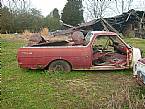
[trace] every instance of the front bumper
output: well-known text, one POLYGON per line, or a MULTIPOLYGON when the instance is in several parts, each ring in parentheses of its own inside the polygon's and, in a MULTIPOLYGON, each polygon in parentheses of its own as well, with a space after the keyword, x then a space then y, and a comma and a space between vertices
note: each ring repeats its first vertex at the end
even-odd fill
POLYGON ((136 69, 135 67, 136 71, 136 78, 137 82, 141 85, 145 85, 145 64, 143 64, 143 63, 138 61, 136 65, 136 69))

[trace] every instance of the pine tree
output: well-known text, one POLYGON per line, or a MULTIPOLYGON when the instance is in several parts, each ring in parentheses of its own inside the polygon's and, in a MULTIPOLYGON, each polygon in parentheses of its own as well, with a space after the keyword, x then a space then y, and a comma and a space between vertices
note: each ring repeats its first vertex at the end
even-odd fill
POLYGON ((83 12, 82 7, 83 9, 82 0, 67 0, 67 2, 63 10, 62 17, 61 18, 64 23, 69 24, 75 26, 78 24, 82 23, 84 20, 83 16, 83 12))
POLYGON ((56 8, 54 8, 53 13, 53 17, 59 19, 60 19, 59 10, 56 8))

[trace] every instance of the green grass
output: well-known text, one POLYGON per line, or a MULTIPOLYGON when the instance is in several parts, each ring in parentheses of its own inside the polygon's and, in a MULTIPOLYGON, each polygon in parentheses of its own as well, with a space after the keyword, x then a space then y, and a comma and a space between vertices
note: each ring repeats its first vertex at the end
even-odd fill
POLYGON ((134 47, 139 48, 140 48, 143 53, 143 57, 145 57, 145 39, 133 38, 128 38, 124 40, 126 41, 125 42, 134 47))
MULTIPOLYGON (((42 70, 30 70, 22 69, 18 67, 16 59, 17 49, 25 44, 27 42, 11 38, 10 40, 2 35, 1 40, 1 66, 2 80, 1 89, 2 93, 1 98, 2 98, 1 103, 2 104, 1 109, 88 109, 92 108, 93 109, 99 108, 106 109, 108 106, 108 109, 112 109, 113 107, 118 109, 119 105, 123 109, 128 109, 135 106, 140 109, 144 108, 143 107, 143 96, 145 96, 145 88, 138 86, 135 81, 132 77, 132 70, 110 71, 73 71, 70 73, 52 73, 42 70)), ((136 47, 138 47, 144 50, 144 57, 145 55, 145 40, 137 39, 125 39, 128 43, 136 47)))

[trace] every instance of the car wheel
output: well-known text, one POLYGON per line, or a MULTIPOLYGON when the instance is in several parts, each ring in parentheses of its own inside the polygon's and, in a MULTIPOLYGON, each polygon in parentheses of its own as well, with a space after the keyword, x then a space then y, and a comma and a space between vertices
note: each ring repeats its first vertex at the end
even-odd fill
POLYGON ((71 67, 68 62, 61 60, 55 60, 57 61, 53 61, 49 66, 49 71, 56 72, 62 71, 63 72, 70 72, 71 71, 71 67))

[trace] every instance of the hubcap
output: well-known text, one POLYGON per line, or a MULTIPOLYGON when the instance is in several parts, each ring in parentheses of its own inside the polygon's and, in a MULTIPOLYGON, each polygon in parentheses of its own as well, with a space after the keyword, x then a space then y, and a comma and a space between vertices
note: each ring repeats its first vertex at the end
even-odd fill
POLYGON ((62 65, 57 65, 54 67, 54 71, 64 71, 64 69, 62 65))

